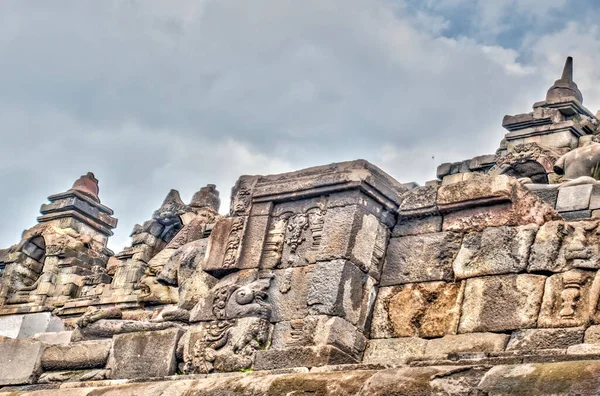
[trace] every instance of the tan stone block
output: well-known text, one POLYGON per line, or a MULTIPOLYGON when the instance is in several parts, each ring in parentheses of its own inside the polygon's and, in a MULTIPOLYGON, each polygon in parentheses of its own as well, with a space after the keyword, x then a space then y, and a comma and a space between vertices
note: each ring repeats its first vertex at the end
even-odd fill
POLYGON ((103 368, 108 358, 112 343, 112 340, 96 340, 70 343, 65 345, 52 345, 46 348, 42 356, 41 364, 45 371, 71 370, 76 369, 103 368))
POLYGON ((520 275, 503 275, 478 278, 471 278, 466 281, 466 285, 458 333, 497 331, 502 331, 534 327, 537 322, 537 317, 540 309, 546 276, 522 274, 520 275))
POLYGON ((491 368, 484 376, 477 388, 485 394, 494 395, 513 395, 517 394, 528 395, 595 395, 600 387, 600 361, 569 361, 567 362, 545 363, 535 363, 516 365, 502 365, 491 368))
POLYGON ((524 272, 528 263, 529 251, 537 232, 537 225, 531 224, 517 227, 490 227, 485 229, 480 233, 470 233, 464 236, 461 248, 457 255, 453 265, 455 279, 463 279, 477 276, 524 272))
POLYGON ((600 344, 600 325, 593 325, 591 326, 585 330, 584 339, 583 343, 590 344, 600 344))
POLYGON ((381 285, 386 286, 408 283, 444 280, 449 281, 453 280, 452 264, 460 247, 461 235, 453 233, 443 232, 430 234, 393 238, 389 242, 386 256, 382 272, 381 285))
POLYGON ((538 323, 538 327, 572 327, 585 325, 589 323, 595 311, 598 299, 600 296, 600 278, 595 271, 588 271, 576 269, 550 276, 545 283, 544 296, 539 316, 538 323))
POLYGON ((505 350, 514 350, 533 351, 543 349, 564 349, 576 344, 582 343, 584 336, 584 327, 577 327, 573 328, 557 328, 535 329, 527 329, 514 331, 505 350))
POLYGON ((461 283, 427 282, 425 283, 416 283, 399 286, 380 288, 374 310, 371 331, 371 338, 387 338, 416 336, 421 337, 440 337, 446 334, 456 334, 460 312, 460 307, 462 300, 461 283))
POLYGON ((509 340, 509 335, 504 334, 484 333, 448 335, 441 338, 427 340, 425 351, 426 356, 443 357, 449 354, 460 352, 495 352, 504 350, 509 340))
POLYGON ((378 339, 369 340, 364 354, 363 361, 364 364, 375 364, 396 365, 405 364, 411 358, 419 357, 424 355, 427 341, 423 339, 414 337, 406 337, 404 338, 378 339))

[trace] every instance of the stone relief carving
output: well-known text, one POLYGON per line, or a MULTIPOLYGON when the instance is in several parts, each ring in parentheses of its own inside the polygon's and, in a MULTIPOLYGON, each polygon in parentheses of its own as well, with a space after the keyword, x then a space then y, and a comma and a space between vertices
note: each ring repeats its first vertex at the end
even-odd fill
POLYGON ((243 217, 235 218, 235 219, 232 225, 231 230, 229 234, 225 252, 223 260, 223 268, 229 268, 234 267, 237 261, 241 239, 243 235, 244 222, 245 222, 243 217))
POLYGON ((286 268, 290 266, 306 265, 308 263, 314 263, 316 255, 320 245, 324 226, 324 218, 326 211, 323 203, 316 207, 310 207, 305 211, 300 213, 284 212, 271 220, 271 224, 267 235, 263 252, 263 268, 286 268), (307 240, 311 243, 305 249, 299 249, 304 245, 307 240), (286 256, 285 262, 281 262, 284 255, 286 256))
POLYGON ((533 182, 542 183, 548 183, 548 174, 554 173, 553 166, 562 153, 557 150, 553 150, 539 145, 536 143, 525 143, 516 145, 503 155, 496 156, 496 164, 487 173, 491 175, 509 174, 519 178, 525 177, 531 178, 533 182))
POLYGON ((217 320, 203 323, 198 331, 191 335, 187 347, 187 353, 184 351, 184 362, 183 371, 187 373, 207 373, 213 371, 232 371, 243 370, 251 367, 257 350, 266 346, 270 338, 271 328, 269 321, 272 309, 270 304, 267 300, 272 274, 265 274, 246 284, 240 284, 234 283, 222 286, 216 286, 212 292, 213 300, 211 310, 217 320))

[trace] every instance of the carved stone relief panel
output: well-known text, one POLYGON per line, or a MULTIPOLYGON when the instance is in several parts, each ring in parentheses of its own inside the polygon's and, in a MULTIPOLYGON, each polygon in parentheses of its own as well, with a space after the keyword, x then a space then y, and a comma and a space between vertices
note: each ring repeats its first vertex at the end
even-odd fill
POLYGON ((326 202, 322 199, 314 199, 297 202, 291 202, 280 204, 274 208, 264 247, 261 268, 284 268, 302 266, 316 262, 316 256, 321 245, 324 223, 324 216, 326 212, 326 202))
POLYGON ((594 314, 600 293, 600 277, 598 277, 596 271, 574 269, 566 272, 553 275, 548 278, 545 285, 544 295, 538 321, 538 327, 573 327, 588 324, 594 314))

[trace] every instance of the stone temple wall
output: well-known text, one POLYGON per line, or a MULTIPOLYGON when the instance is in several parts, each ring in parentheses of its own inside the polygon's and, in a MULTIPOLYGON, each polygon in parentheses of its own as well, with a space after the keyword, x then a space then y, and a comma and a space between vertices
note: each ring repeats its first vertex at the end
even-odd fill
POLYGON ((366 160, 338 163, 275 175, 240 176, 232 190, 229 214, 219 215, 220 198, 214 184, 201 188, 186 205, 174 189, 148 220, 133 227, 130 246, 115 254, 106 247, 117 221, 99 199, 98 181, 91 172, 81 177, 68 191, 50 196, 36 225, 23 233, 22 241, 0 252, 0 394, 258 395, 262 394, 401 395, 600 394, 600 181, 600 148, 597 118, 581 105, 583 99, 572 79, 572 60, 568 58, 563 75, 531 113, 505 117, 503 125, 509 132, 495 155, 439 166, 438 179, 421 186, 399 182, 366 160))

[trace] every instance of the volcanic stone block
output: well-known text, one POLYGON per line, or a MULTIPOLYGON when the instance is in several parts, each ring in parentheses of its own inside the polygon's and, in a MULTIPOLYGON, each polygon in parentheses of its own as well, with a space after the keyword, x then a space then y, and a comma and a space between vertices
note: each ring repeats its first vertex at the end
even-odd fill
POLYGON ((442 232, 442 216, 427 216, 423 217, 407 218, 399 217, 398 222, 392 232, 392 237, 398 237, 431 233, 442 232))
POLYGON ((502 331, 534 327, 536 324, 546 277, 538 275, 520 274, 522 275, 504 275, 479 278, 472 278, 467 280, 460 321, 458 333, 497 331, 502 331))
POLYGON ((57 345, 61 345, 68 344, 71 340, 71 338, 73 331, 61 331, 59 332, 39 333, 35 334, 33 338, 46 344, 57 345))
POLYGON ((556 210, 560 212, 567 212, 588 209, 590 201, 593 185, 591 184, 586 184, 582 185, 577 185, 559 188, 558 196, 556 206, 556 210))
POLYGON ((600 295, 600 278, 595 271, 588 271, 575 269, 562 273, 553 275, 548 278, 545 284, 544 296, 539 316, 538 323, 538 327, 569 327, 580 326, 588 324, 596 308, 597 302, 600 295))
POLYGON ((366 324, 367 316, 365 312, 369 312, 374 302, 376 293, 375 284, 369 277, 354 265, 344 260, 335 260, 328 262, 320 262, 316 264, 308 290, 307 303, 309 307, 309 315, 328 315, 339 316, 345 319, 362 330, 366 324))
POLYGON ((378 218, 360 205, 348 205, 350 206, 328 208, 324 216, 324 224, 318 252, 316 256, 316 261, 325 261, 337 259, 348 259, 366 271, 372 272, 377 277, 379 270, 375 258, 379 249, 381 257, 385 248, 386 239, 382 241, 378 236, 381 224, 378 218))
POLYGON ((366 339, 364 335, 353 325, 342 318, 319 315, 277 323, 274 328, 271 347, 273 349, 282 349, 303 346, 318 346, 329 345, 334 346, 354 357, 359 357, 365 349, 366 339))
POLYGON ((301 318, 307 315, 308 311, 307 303, 308 287, 311 281, 315 265, 310 265, 302 267, 293 267, 271 271, 274 275, 268 293, 268 300, 272 308, 271 319, 272 322, 288 321, 292 319, 301 318))
POLYGON ((572 221, 584 219, 588 219, 592 217, 592 211, 590 210, 577 210, 579 211, 561 212, 560 213, 561 217, 568 221, 572 221))
POLYGON ((0 318, 0 336, 5 336, 13 338, 22 338, 33 337, 36 333, 64 331, 64 326, 61 319, 53 315, 49 312, 39 312, 41 313, 22 314, 2 316, 0 318))
POLYGON ((208 272, 223 273, 238 268, 242 241, 246 223, 246 217, 231 217, 227 218, 222 218, 217 221, 210 235, 206 255, 206 259, 203 264, 203 269, 208 272))
POLYGON ((258 268, 262 253, 268 228, 269 216, 249 216, 247 222, 246 229, 243 238, 241 252, 240 254, 238 268, 258 268))
POLYGON ((495 226, 524 225, 532 223, 540 225, 547 221, 560 218, 551 206, 542 201, 515 179, 504 175, 491 177, 484 176, 450 185, 439 187, 437 200, 438 208, 444 215, 443 230, 448 231, 481 231, 486 227, 495 226))
POLYGON ((551 221, 541 226, 537 234, 533 245, 532 245, 529 259, 528 272, 543 271, 559 271, 565 269, 559 266, 560 262, 558 258, 564 238, 568 233, 568 228, 564 221, 551 221))
POLYGON ((380 288, 375 305, 371 329, 371 338, 387 338, 416 336, 425 338, 434 337, 440 337, 446 334, 456 333, 459 318, 462 295, 461 290, 461 283, 428 282, 380 288))
POLYGON ((437 207, 436 203, 437 197, 437 187, 433 186, 421 186, 413 189, 401 195, 401 199, 402 201, 399 206, 398 212, 400 216, 414 216, 425 215, 437 212, 437 207))
POLYGON ((490 227, 479 233, 469 233, 463 239, 462 245, 453 266, 456 279, 463 279, 478 276, 523 272, 527 267, 530 247, 533 243, 538 227, 534 224, 516 227, 490 227))
POLYGON ((528 395, 595 395, 600 387, 600 361, 569 361, 565 362, 545 363, 534 363, 518 365, 503 365, 492 367, 484 376, 477 388, 485 394, 494 395, 513 395, 517 394, 528 395))
POLYGON ((425 351, 425 355, 430 356, 446 356, 444 355, 460 352, 490 352, 503 351, 510 337, 505 334, 483 333, 476 333, 474 334, 469 334, 447 335, 441 338, 427 340, 425 351))
POLYGON ((52 345, 47 347, 43 353, 41 362, 44 370, 49 371, 86 369, 93 368, 100 368, 104 367, 108 358, 112 343, 112 340, 99 340, 76 342, 65 345, 52 345))
POLYGON ((417 282, 438 281, 438 280, 453 281, 452 264, 460 247, 461 239, 460 235, 448 232, 436 233, 390 239, 381 277, 381 285, 386 286, 417 282))
POLYGON ((423 339, 414 337, 404 337, 406 338, 374 339, 368 341, 363 360, 363 364, 375 364, 396 365, 405 364, 409 358, 419 357, 424 355, 427 341, 423 339))
POLYGON ((0 351, 2 355, 2 359, 0 359, 0 386, 10 385, 29 384, 35 381, 41 372, 41 365, 40 363, 44 347, 43 343, 36 341, 15 339, 0 337, 0 351))
POLYGON ((544 188, 546 189, 541 189, 531 190, 533 194, 540 198, 541 200, 555 208, 558 194, 558 189, 554 188, 544 188))
POLYGON ((297 347, 281 350, 272 349, 270 350, 261 350, 257 351, 254 366, 254 370, 269 370, 292 367, 306 367, 310 368, 316 366, 357 363, 357 360, 333 346, 310 346, 308 347, 297 347))
POLYGON ((583 343, 590 344, 600 344, 600 325, 592 325, 585 330, 584 339, 583 343))
POLYGON ((577 328, 530 329, 518 330, 513 332, 507 345, 506 350, 514 350, 533 351, 541 349, 565 349, 570 346, 582 343, 584 335, 584 327, 575 327, 577 328))
POLYGON ((115 379, 122 378, 148 378, 174 375, 176 368, 176 351, 178 340, 182 334, 182 330, 173 328, 159 331, 131 333, 115 335, 108 364, 107 366, 111 369, 111 378, 115 379))

